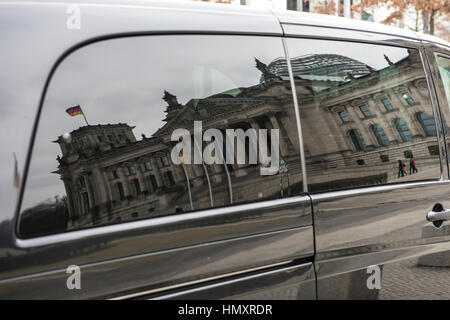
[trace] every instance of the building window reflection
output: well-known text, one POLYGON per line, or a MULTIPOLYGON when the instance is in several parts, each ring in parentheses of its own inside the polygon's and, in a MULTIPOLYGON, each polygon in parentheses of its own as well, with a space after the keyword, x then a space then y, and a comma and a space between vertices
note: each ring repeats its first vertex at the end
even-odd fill
POLYGON ((82 192, 81 197, 82 195, 82 199, 83 205, 82 205, 84 213, 87 214, 89 210, 89 206, 90 208, 88 193, 86 192, 82 192))
POLYGON ((388 98, 382 98, 381 101, 387 111, 391 111, 394 110, 394 107, 391 102, 388 98))
POLYGON ((147 179, 148 179, 149 184, 154 192, 155 191, 156 191, 158 187, 158 185, 156 179, 154 175, 149 175, 147 179))
POLYGON ((166 180, 167 178, 168 187, 171 187, 175 185, 175 181, 173 175, 171 171, 167 171, 166 173, 165 171, 166 180))
POLYGON ((402 93, 402 96, 409 105, 413 105, 415 104, 415 100, 413 98, 410 94, 409 92, 406 92, 402 93))
POLYGON ((370 117, 372 115, 369 108, 365 105, 360 106, 359 108, 362 113, 364 117, 370 117))
POLYGON ((347 113, 345 111, 341 111, 339 112, 338 113, 338 114, 343 124, 344 123, 348 123, 350 122, 350 118, 349 118, 347 113))
POLYGON ((129 166, 128 169, 128 171, 130 175, 134 175, 136 174, 136 170, 134 166, 129 166))
POLYGON ((86 186, 86 183, 84 177, 82 176, 77 180, 79 181, 79 185, 83 188, 87 187, 86 186))
POLYGON ((436 130, 434 118, 432 116, 422 112, 420 113, 419 113, 417 117, 427 137, 428 136, 436 136, 436 130))
POLYGON ((377 140, 380 146, 387 146, 389 145, 389 141, 382 127, 378 124, 375 124, 371 126, 371 129, 377 140))
POLYGON ((136 195, 139 195, 141 193, 141 189, 140 184, 138 179, 133 179, 132 182, 132 186, 133 184, 136 195))
POLYGON ((381 162, 389 162, 389 156, 387 155, 381 155, 380 158, 381 162))
POLYGON ((145 161, 144 164, 145 170, 148 171, 152 170, 151 162, 149 161, 145 161))
POLYGON ((159 159, 161 160, 162 167, 168 167, 170 165, 168 160, 167 156, 163 156, 159 159))
POLYGON ((412 135, 407 124, 403 119, 399 118, 398 118, 394 120, 395 126, 403 142, 407 142, 412 140, 412 135))
POLYGON ((120 200, 124 200, 125 199, 125 195, 124 190, 122 183, 120 183, 120 182, 116 184, 116 186, 119 197, 120 200))
POLYGON ((358 151, 364 151, 366 144, 365 146, 365 142, 359 130, 353 129, 349 131, 349 135, 352 142, 357 152, 358 151))

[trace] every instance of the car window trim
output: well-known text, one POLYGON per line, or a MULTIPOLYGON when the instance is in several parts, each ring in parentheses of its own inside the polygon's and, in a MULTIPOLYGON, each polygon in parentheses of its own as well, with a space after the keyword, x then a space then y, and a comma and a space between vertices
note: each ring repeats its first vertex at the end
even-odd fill
MULTIPOLYGON (((423 66, 423 57, 420 48, 424 48, 419 40, 416 44, 416 39, 408 39, 400 36, 397 38, 407 40, 406 44, 394 44, 377 41, 367 41, 346 39, 342 39, 335 37, 323 38, 325 37, 314 37, 298 35, 285 35, 283 29, 283 35, 266 33, 236 32, 227 32, 207 31, 203 32, 195 31, 179 31, 175 32, 171 31, 167 32, 162 31, 152 32, 134 32, 118 33, 95 37, 80 42, 70 47, 60 55, 53 65, 49 72, 45 81, 43 89, 40 96, 38 108, 36 113, 29 144, 17 202, 15 212, 12 221, 14 226, 13 239, 17 246, 22 247, 33 247, 34 245, 30 242, 34 239, 43 239, 35 243, 40 243, 44 238, 55 237, 67 234, 74 234, 85 230, 78 230, 47 236, 37 237, 26 239, 20 238, 18 231, 21 205, 25 191, 26 181, 32 157, 32 153, 41 114, 46 95, 53 76, 60 65, 65 59, 75 51, 91 44, 109 40, 134 37, 149 36, 180 35, 205 35, 246 36, 269 37, 277 38, 281 40, 281 45, 285 54, 285 59, 289 59, 288 54, 288 46, 284 44, 287 38, 312 39, 345 42, 364 43, 377 45, 394 46, 402 48, 410 48, 419 50, 423 66)), ((152 218, 126 223, 117 224, 120 225, 125 225, 137 223, 140 224, 147 220, 152 220, 152 218)), ((103 226, 91 228, 86 230, 99 230, 99 228, 114 228, 118 225, 103 226)), ((236 208, 238 209, 249 204, 225 206, 223 209, 236 208)), ((304 162, 301 162, 303 179, 307 182, 307 172, 303 170, 304 162)), ((139 226, 130 226, 127 228, 120 228, 121 231, 128 230, 139 229, 139 226)), ((288 70, 291 83, 293 82, 293 76, 289 60, 289 65, 288 70)), ((271 200, 267 201, 249 203, 253 204, 266 203, 270 207, 271 200)), ((55 243, 66 240, 62 239, 54 239, 48 243, 55 243)), ((300 119, 300 115, 297 120, 297 128, 301 128, 300 119)), ((303 144, 300 140, 300 150, 303 150, 303 144)), ((425 69, 426 78, 429 87, 427 71, 425 69)), ((440 161, 441 171, 441 178, 443 169, 440 161)), ((291 91, 296 90, 291 85, 291 91)), ((330 29, 335 29, 337 28, 323 27, 330 29)), ((280 199, 284 201, 290 198, 280 199)), ((191 213, 201 212, 197 210, 191 213)), ((378 187, 388 186, 390 185, 383 185, 378 187)), ((293 103, 298 103, 295 99, 293 103)), ((296 96, 296 92, 292 94, 296 96)), ((305 195, 309 194, 305 191, 305 195)), ((111 230, 110 232, 118 232, 111 230)), ((109 232, 105 230, 105 234, 109 232)))
MULTIPOLYGON (((32 158, 33 149, 43 107, 49 86, 56 71, 65 59, 73 53, 78 50, 92 44, 110 40, 137 37, 160 36, 199 35, 224 36, 248 36, 276 38, 280 40, 280 49, 286 54, 283 45, 283 34, 242 32, 192 31, 152 31, 148 32, 144 32, 134 32, 116 33, 90 38, 75 44, 67 49, 56 59, 47 76, 40 97, 37 112, 36 112, 27 150, 27 154, 20 184, 18 197, 15 210, 12 221, 13 228, 12 239, 16 246, 22 248, 30 248, 44 245, 53 244, 96 235, 95 230, 102 230, 102 235, 124 231, 137 230, 153 224, 144 223, 149 220, 154 220, 157 218, 152 218, 106 226, 101 226, 50 235, 34 237, 27 239, 20 237, 19 228, 21 206, 23 197, 25 193, 26 182, 32 158), (85 234, 78 234, 85 231, 92 231, 85 234), (68 233, 72 236, 65 237, 68 233), (121 224, 125 227, 120 228, 121 224)), ((266 201, 246 203, 242 204, 232 204, 224 207, 201 210, 195 210, 189 213, 171 215, 171 217, 182 217, 200 212, 205 216, 205 211, 223 210, 231 212, 238 210, 244 210, 247 206, 256 205, 257 208, 271 207, 274 200, 266 200, 266 201)), ((302 202, 309 199, 306 194, 301 194, 293 197, 280 199, 282 204, 291 203, 302 202), (286 199, 295 199, 291 201, 286 202, 286 199)))
MULTIPOLYGON (((415 41, 416 46, 409 46, 401 44, 394 44, 377 41, 366 41, 342 39, 335 37, 318 37, 295 35, 290 34, 283 37, 284 41, 286 41, 286 47, 288 50, 288 45, 286 39, 290 38, 293 39, 300 39, 319 40, 343 42, 359 43, 379 45, 402 48, 405 49, 411 49, 418 50, 421 61, 422 69, 425 75, 429 97, 432 107, 433 117, 435 121, 435 125, 437 132, 437 136, 436 138, 439 146, 439 153, 440 175, 438 178, 432 179, 425 179, 414 181, 415 184, 427 183, 431 180, 434 182, 445 181, 443 171, 444 169, 442 164, 443 158, 441 147, 441 140, 438 133, 440 132, 438 124, 440 117, 436 120, 436 112, 441 110, 436 110, 436 106, 434 100, 435 96, 430 83, 432 79, 429 74, 430 70, 425 66, 428 65, 428 59, 426 65, 424 60, 427 59, 425 52, 427 51, 420 40, 415 41)), ((356 188, 352 188, 312 193, 306 192, 310 195, 329 194, 327 193, 346 191, 356 189, 358 190, 368 188, 377 187, 382 188, 386 186, 395 186, 403 184, 412 184, 408 182, 402 182, 400 183, 392 183, 376 186, 363 186, 356 188)), ((307 180, 307 172, 306 169, 303 173, 303 179, 307 180)), ((293 70, 289 69, 290 76, 293 70)), ((398 37, 406 40, 408 38, 398 37)), ((322 27, 325 28, 334 29, 329 27, 322 27)), ((300 122, 301 120, 301 116, 299 116, 300 122)), ((356 29, 351 31, 357 31, 356 29)))

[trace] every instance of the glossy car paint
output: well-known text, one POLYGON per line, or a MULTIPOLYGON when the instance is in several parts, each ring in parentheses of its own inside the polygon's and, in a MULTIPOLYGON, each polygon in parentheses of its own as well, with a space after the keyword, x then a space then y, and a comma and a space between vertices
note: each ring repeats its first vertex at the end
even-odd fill
MULTIPOLYGON (((220 298, 248 298, 265 288, 271 288, 263 298, 312 298, 316 296, 311 263, 314 254, 310 196, 257 204, 209 210, 206 219, 195 213, 172 218, 129 223, 26 240, 18 239, 15 234, 17 191, 11 183, 13 163, 12 159, 10 168, 2 172, 0 225, 0 298, 87 298, 157 296, 164 290, 176 290, 179 298, 204 297, 197 292, 208 292, 209 296, 220 298), (70 264, 79 264, 82 270, 84 290, 67 290, 65 268, 70 264), (246 215, 253 217, 250 230, 239 227, 249 224, 246 215), (264 279, 262 283, 252 279, 255 272, 264 279), (278 263, 294 263, 289 268, 278 263), (295 290, 276 290, 287 286, 295 290), (178 241, 168 230, 180 236, 178 241)), ((182 3, 176 4, 159 2, 149 5, 143 2, 103 4, 80 3, 83 20, 81 30, 69 30, 60 26, 66 19, 66 3, 14 3, 0 3, 2 47, 8 48, 1 60, 8 69, 1 90, 13 92, 8 97, 14 109, 4 118, 11 122, 22 117, 21 126, 6 132, 2 123, 2 136, 11 139, 12 143, 1 143, 6 155, 18 153, 20 173, 24 172, 29 140, 45 82, 56 61, 72 48, 99 38, 138 33, 232 33, 282 36, 335 38, 416 47, 420 47, 421 38, 412 32, 350 20, 301 14, 274 14, 268 11, 182 3), (28 23, 11 28, 11 22, 20 20, 28 23)), ((314 204, 317 259, 318 298, 372 298, 381 296, 361 287, 369 264, 383 264, 383 276, 393 280, 392 288, 397 288, 394 282, 402 277, 388 269, 396 262, 449 250, 447 226, 424 237, 419 236, 420 228, 428 229, 430 223, 425 220, 426 214, 437 201, 449 206, 447 162, 444 158, 443 181, 368 188, 311 196, 314 204), (353 227, 369 230, 373 234, 352 232, 353 227), (394 238, 388 239, 380 230, 388 228, 394 238), (350 233, 352 241, 346 241, 350 233)))
MULTIPOLYGON (((313 242, 310 200, 307 196, 279 201, 217 209, 175 217, 169 217, 105 227, 25 240, 18 239, 13 231, 14 223, 4 224, 6 239, 2 253, 0 295, 5 298, 86 298, 115 297, 136 292, 152 290, 157 292, 169 288, 207 281, 214 279, 266 268, 281 262, 309 260, 313 254, 313 242), (72 264, 80 265, 83 276, 83 290, 68 290, 65 283, 67 278, 66 267, 72 264), (267 250, 274 251, 273 255, 267 255, 267 250), (246 220, 244 210, 249 213, 246 220)), ((71 48, 100 37, 142 33, 238 33, 282 35, 281 29, 275 17, 269 12, 252 12, 234 14, 230 11, 222 12, 221 8, 190 5, 182 8, 160 3, 144 8, 139 5, 102 5, 80 4, 83 15, 83 26, 78 32, 56 27, 57 22, 65 22, 67 4, 29 3, 3 4, 2 14, 11 18, 18 15, 29 17, 27 27, 8 34, 10 40, 21 44, 20 52, 31 52, 32 28, 39 26, 40 34, 51 36, 37 47, 35 60, 41 57, 42 74, 34 96, 35 104, 26 106, 30 113, 36 114, 40 93, 53 64, 71 48), (217 16, 212 24, 210 16, 217 16)), ((13 211, 3 213, 7 222, 14 218, 13 211)), ((25 152, 16 152, 20 160, 25 157, 25 152)), ((17 70, 22 68, 19 61, 14 65, 17 70)), ((315 297, 314 287, 307 295, 315 297)), ((28 133, 21 138, 28 140, 28 133)))

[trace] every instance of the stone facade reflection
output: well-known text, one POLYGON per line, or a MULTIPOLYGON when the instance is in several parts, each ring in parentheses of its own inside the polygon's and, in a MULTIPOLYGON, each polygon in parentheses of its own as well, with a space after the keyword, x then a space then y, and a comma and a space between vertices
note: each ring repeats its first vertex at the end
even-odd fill
MULTIPOLYGON (((332 59, 329 54, 323 57, 333 62, 327 65, 323 63, 321 55, 315 57, 316 61, 310 56, 306 57, 310 65, 310 69, 296 71, 294 61, 293 65, 296 87, 299 98, 310 191, 323 191, 355 186, 370 185, 395 181, 398 177, 398 161, 405 163, 408 174, 411 158, 420 166, 420 173, 428 169, 429 175, 420 179, 439 177, 439 153, 436 136, 436 130, 425 77, 418 51, 408 51, 408 55, 394 64, 385 54, 386 67, 376 71, 369 66, 363 67, 360 62, 354 63, 346 57, 338 64, 338 54, 332 59)), ((301 65, 302 56, 296 62, 301 65)), ((410 176, 404 179, 414 179, 410 176)))
POLYGON ((150 217, 190 211, 186 177, 182 166, 172 164, 170 153, 174 143, 169 140, 174 129, 185 128, 193 133, 193 121, 202 121, 203 129, 216 128, 225 133, 225 129, 280 129, 280 154, 289 165, 289 172, 280 186, 280 175, 263 177, 259 173, 260 165, 226 164, 227 168, 220 164, 208 165, 206 171, 202 165, 187 165, 186 170, 192 191, 194 209, 204 209, 212 206, 207 183, 209 177, 213 195, 214 207, 231 204, 226 171, 231 175, 234 203, 240 203, 254 200, 273 199, 298 193, 301 186, 301 173, 298 161, 299 144, 297 136, 289 133, 297 131, 289 81, 270 72, 265 64, 256 59, 256 66, 261 72, 261 82, 249 88, 239 88, 200 99, 192 99, 183 105, 178 102, 175 95, 165 91, 163 98, 167 104, 165 124, 150 137, 143 136, 138 140, 133 133, 133 127, 125 123, 84 126, 70 133, 70 142, 61 135, 55 142, 60 145, 62 156, 58 157, 59 167, 55 172, 61 176, 67 193, 67 203, 69 210, 69 229, 101 224, 127 221, 139 218, 150 217))
MULTIPOLYGON (((173 144, 170 140, 171 133, 178 128, 186 128, 192 132, 193 121, 202 121, 204 131, 209 128, 226 129, 280 129, 280 154, 287 163, 289 169, 283 181, 281 174, 265 177, 259 176, 259 165, 226 165, 231 178, 235 203, 276 198, 300 193, 302 180, 299 159, 299 146, 291 90, 285 60, 279 59, 267 65, 256 59, 256 66, 261 72, 261 82, 249 87, 237 88, 202 99, 192 99, 185 104, 179 103, 175 93, 165 91, 163 98, 167 104, 165 124, 150 137, 142 135, 138 140, 134 134, 132 124, 122 123, 84 126, 72 132, 69 141, 61 135, 55 142, 60 145, 62 156, 58 158, 59 166, 55 173, 60 175, 66 191, 69 220, 68 229, 105 224, 190 211, 186 177, 182 166, 171 163, 170 152, 173 144)), ((394 64, 385 56, 388 67, 377 70, 350 58, 337 55, 311 55, 292 59, 295 82, 301 114, 309 184, 313 191, 322 191, 347 186, 358 186, 389 182, 397 177, 398 159, 406 162, 413 156, 421 171, 439 167, 437 143, 426 82, 419 55, 411 50, 408 56, 394 64)), ((224 165, 209 165, 205 171, 203 165, 188 165, 186 169, 192 191, 194 209, 210 208, 210 197, 207 178, 210 180, 215 207, 229 204, 228 184, 224 165)))

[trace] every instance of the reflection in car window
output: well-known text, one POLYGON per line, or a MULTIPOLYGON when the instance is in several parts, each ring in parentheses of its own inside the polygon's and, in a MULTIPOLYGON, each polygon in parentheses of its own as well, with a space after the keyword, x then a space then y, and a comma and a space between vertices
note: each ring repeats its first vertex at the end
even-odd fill
MULTIPOLYGON (((440 177, 439 151, 436 135, 436 128, 425 76, 418 51, 395 47, 334 41, 295 39, 288 39, 289 49, 299 103, 304 141, 309 192, 329 191, 347 188, 417 180, 436 179, 440 177)), ((282 63, 269 64, 269 69, 276 70, 282 63)))
POLYGON ((19 229, 23 238, 90 227, 187 212, 214 207, 294 196, 302 192, 302 183, 298 136, 289 78, 280 38, 235 36, 197 36, 185 35, 124 38, 95 43, 73 53, 62 62, 52 79, 42 111, 24 196, 19 229), (274 61, 284 63, 278 70, 272 70, 267 67, 274 61), (173 136, 177 131, 190 133, 174 140, 173 136), (205 151, 215 162, 205 158, 196 159, 196 154, 205 155, 205 151), (188 147, 177 149, 181 142, 190 142, 188 147))
POLYGON ((440 75, 443 85, 449 107, 450 107, 450 58, 447 58, 440 55, 437 56, 437 61, 440 75))
MULTIPOLYGON (((440 54, 436 54, 436 58, 438 70, 438 76, 435 82, 435 85, 438 92, 439 104, 440 106, 442 123, 447 142, 447 156, 450 160, 449 153, 450 147, 450 143, 448 137, 449 132, 447 120, 450 118, 450 59, 448 56, 444 56, 440 54)), ((422 119, 422 121, 426 121, 426 119, 422 119)))

